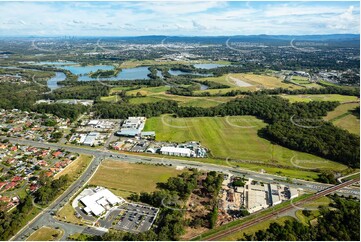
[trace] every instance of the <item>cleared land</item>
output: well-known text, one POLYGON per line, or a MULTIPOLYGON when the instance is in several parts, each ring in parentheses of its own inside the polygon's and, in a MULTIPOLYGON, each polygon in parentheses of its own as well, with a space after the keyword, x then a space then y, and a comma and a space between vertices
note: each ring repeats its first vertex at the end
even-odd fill
POLYGON ((356 116, 349 112, 359 106, 359 103, 345 103, 347 104, 342 104, 340 105, 334 110, 328 113, 328 115, 323 119, 330 121, 335 125, 339 127, 347 130, 351 133, 355 134, 360 135, 360 121, 356 116))
POLYGON ((57 213, 56 215, 58 219, 75 224, 84 224, 84 223, 81 218, 77 218, 74 213, 76 212, 70 203, 66 203, 57 213))
POLYGON ((96 173, 90 181, 89 184, 102 186, 110 189, 116 194, 120 196, 127 197, 132 193, 151 192, 156 190, 156 183, 161 182, 165 182, 170 177, 176 176, 182 172, 170 167, 160 166, 141 164, 131 164, 124 162, 115 161, 109 160, 105 160, 98 169, 96 173))
POLYGON ((302 102, 321 101, 330 101, 347 102, 356 101, 359 99, 358 98, 354 96, 350 96, 335 94, 315 94, 295 95, 289 95, 283 94, 278 96, 287 99, 292 103, 297 102, 302 102))
POLYGON ((269 75, 263 74, 262 75, 250 73, 238 73, 236 74, 229 74, 218 77, 212 77, 198 78, 198 80, 203 81, 207 80, 231 86, 231 88, 221 89, 215 89, 199 91, 195 93, 208 92, 213 94, 219 92, 224 93, 233 90, 248 90, 253 91, 266 88, 267 89, 279 88, 279 87, 291 89, 299 89, 303 87, 290 83, 285 83, 282 78, 277 77, 273 75, 269 75))
MULTIPOLYGON (((162 141, 184 142, 185 141, 199 141, 206 147, 211 150, 212 158, 222 159, 224 162, 227 158, 246 161, 258 161, 262 164, 266 164, 275 165, 279 164, 297 168, 301 167, 305 169, 314 168, 324 168, 338 170, 342 170, 347 167, 338 163, 323 159, 319 157, 305 153, 294 151, 281 146, 272 144, 271 142, 258 136, 257 131, 266 125, 263 121, 251 116, 213 117, 183 118, 174 118, 168 115, 151 118, 147 120, 145 130, 152 130, 156 131, 156 139, 162 141)), ((241 166, 254 170, 260 169, 260 164, 246 163, 237 163, 241 166)), ((273 167, 267 167, 265 171, 277 173, 281 168, 273 167)), ((301 176, 302 172, 298 170, 289 175, 301 176)), ((312 172, 304 171, 306 176, 311 176, 312 172)))
POLYGON ((59 178, 61 176, 65 175, 69 175, 70 179, 73 181, 74 181, 79 177, 89 164, 91 162, 92 158, 92 156, 88 155, 81 154, 81 155, 63 170, 54 176, 55 179, 59 178))
POLYGON ((209 107, 216 106, 222 103, 227 102, 231 100, 236 97, 190 97, 167 94, 166 92, 170 87, 160 86, 162 87, 145 87, 140 89, 129 91, 128 90, 127 95, 132 95, 136 96, 138 93, 142 95, 147 95, 143 97, 138 97, 132 98, 128 101, 133 104, 148 103, 155 102, 163 100, 172 100, 178 102, 180 106, 186 106, 209 107))
POLYGON ((58 240, 62 237, 63 233, 61 230, 48 227, 41 227, 41 228, 35 231, 27 240, 28 241, 51 241, 58 240))
POLYGON ((311 88, 313 87, 317 88, 322 87, 318 84, 310 81, 308 77, 298 76, 293 76, 291 81, 294 83, 307 88, 311 88))

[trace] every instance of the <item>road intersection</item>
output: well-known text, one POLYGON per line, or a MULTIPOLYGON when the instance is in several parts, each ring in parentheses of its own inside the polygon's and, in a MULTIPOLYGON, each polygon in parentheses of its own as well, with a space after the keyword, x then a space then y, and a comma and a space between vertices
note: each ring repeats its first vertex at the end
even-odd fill
MULTIPOLYGON (((284 177, 265 173, 261 173, 244 169, 206 163, 195 161, 175 159, 166 157, 151 157, 105 150, 101 150, 90 147, 85 147, 65 145, 53 143, 41 142, 9 137, 0 137, 3 139, 7 139, 11 142, 24 145, 29 145, 42 148, 63 149, 72 152, 83 154, 92 155, 94 158, 81 176, 61 195, 44 210, 41 212, 15 235, 11 240, 24 240, 36 229, 45 225, 49 226, 58 227, 65 231, 62 240, 65 240, 70 234, 77 233, 84 233, 96 235, 104 234, 104 230, 94 227, 88 227, 76 225, 59 221, 53 217, 54 213, 70 200, 81 188, 85 186, 88 181, 96 171, 98 167, 104 159, 110 159, 121 162, 136 163, 162 164, 176 167, 181 166, 189 168, 195 168, 207 171, 216 171, 226 173, 233 175, 245 175, 245 177, 267 183, 277 183, 285 185, 290 185, 294 184, 294 186, 305 191, 315 193, 332 187, 333 185, 308 181, 297 179, 292 179, 292 184, 284 177)), ((335 191, 339 194, 348 195, 359 197, 360 193, 358 188, 347 187, 341 190, 335 191)))

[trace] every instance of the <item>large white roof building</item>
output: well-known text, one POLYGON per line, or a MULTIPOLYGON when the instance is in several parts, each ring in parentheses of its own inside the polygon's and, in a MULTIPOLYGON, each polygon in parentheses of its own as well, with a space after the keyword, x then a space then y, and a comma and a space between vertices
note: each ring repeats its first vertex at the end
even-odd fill
POLYGON ((80 199, 80 202, 85 206, 84 210, 88 213, 90 212, 97 216, 101 215, 103 213, 107 210, 107 206, 114 206, 125 202, 125 200, 116 196, 111 192, 107 189, 103 188, 95 188, 97 189, 93 189, 94 193, 90 195, 88 195, 80 199))
POLYGON ((162 147, 160 151, 162 155, 163 154, 166 155, 181 156, 190 157, 192 154, 192 150, 191 150, 188 148, 169 147, 162 147))

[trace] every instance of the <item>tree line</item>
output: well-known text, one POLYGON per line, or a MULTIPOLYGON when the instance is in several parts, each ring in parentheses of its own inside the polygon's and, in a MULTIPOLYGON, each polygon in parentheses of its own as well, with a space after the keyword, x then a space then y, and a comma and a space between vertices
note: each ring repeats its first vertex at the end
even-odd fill
POLYGON ((316 225, 305 225, 302 223, 295 220, 293 221, 287 220, 283 226, 277 223, 271 223, 269 227, 265 230, 260 230, 252 234, 246 234, 242 240, 247 241, 292 241, 296 240, 301 241, 359 241, 360 237, 360 202, 350 198, 343 198, 336 196, 333 197, 333 202, 330 208, 320 207, 320 215, 317 219, 316 225))
POLYGON ((236 99, 227 103, 210 108, 190 107, 184 107, 177 109, 176 114, 181 117, 208 116, 225 116, 248 115, 255 116, 269 123, 269 125, 259 131, 259 135, 288 148, 313 154, 342 163, 352 167, 359 167, 359 137, 335 126, 331 123, 325 121, 321 118, 340 104, 337 102, 321 102, 315 101, 307 103, 291 103, 283 98, 275 96, 253 95, 240 99, 236 99))

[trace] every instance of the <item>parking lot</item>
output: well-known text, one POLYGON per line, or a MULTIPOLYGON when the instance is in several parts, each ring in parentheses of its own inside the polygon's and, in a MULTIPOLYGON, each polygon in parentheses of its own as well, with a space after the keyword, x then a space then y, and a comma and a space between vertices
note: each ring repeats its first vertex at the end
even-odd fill
POLYGON ((140 232, 144 232, 150 229, 158 213, 158 208, 156 208, 139 204, 127 203, 121 206, 115 210, 109 213, 104 220, 100 221, 101 225, 105 227, 111 227, 115 229, 130 232, 136 233, 140 232))

